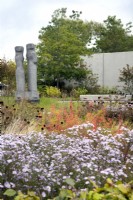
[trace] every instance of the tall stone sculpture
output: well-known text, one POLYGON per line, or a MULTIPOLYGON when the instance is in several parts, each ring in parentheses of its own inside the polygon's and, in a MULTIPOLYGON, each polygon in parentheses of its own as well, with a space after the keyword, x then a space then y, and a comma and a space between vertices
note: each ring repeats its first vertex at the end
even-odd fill
POLYGON ((27 44, 26 47, 27 51, 27 55, 25 56, 27 56, 28 68, 28 86, 29 98, 31 101, 35 101, 39 99, 39 93, 37 91, 37 57, 35 52, 35 48, 34 44, 30 43, 32 44, 27 44))
POLYGON ((15 47, 15 51, 16 53, 15 57, 16 65, 16 81, 17 87, 16 96, 16 100, 26 99, 33 102, 39 101, 39 94, 37 90, 37 57, 35 52, 35 48, 34 44, 27 44, 26 46, 27 52, 26 57, 27 55, 28 71, 28 91, 25 91, 25 75, 23 65, 24 58, 23 55, 24 48, 20 46, 15 47))
POLYGON ((15 53, 16 70, 16 83, 17 87, 16 90, 17 88, 16 95, 16 100, 20 100, 24 98, 25 96, 25 77, 23 65, 24 58, 23 56, 24 48, 21 46, 17 46, 15 47, 15 51, 16 55, 15 53))

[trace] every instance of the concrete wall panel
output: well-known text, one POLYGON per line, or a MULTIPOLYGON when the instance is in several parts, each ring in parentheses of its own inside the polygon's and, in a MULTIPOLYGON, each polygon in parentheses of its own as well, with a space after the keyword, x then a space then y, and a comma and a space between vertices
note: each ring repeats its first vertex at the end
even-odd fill
POLYGON ((133 66, 133 51, 129 51, 131 52, 124 52, 106 53, 102 53, 94 54, 88 57, 89 56, 84 57, 84 62, 86 63, 87 67, 89 67, 94 71, 92 72, 97 74, 99 78, 98 82, 101 86, 108 87, 110 88, 119 86, 121 90, 123 84, 119 82, 119 80, 120 70, 128 64, 128 65, 133 66))

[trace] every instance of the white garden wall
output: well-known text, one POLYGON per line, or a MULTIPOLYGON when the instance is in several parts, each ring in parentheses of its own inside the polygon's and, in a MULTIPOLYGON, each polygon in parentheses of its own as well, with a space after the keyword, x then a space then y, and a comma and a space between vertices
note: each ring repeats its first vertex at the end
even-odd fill
POLYGON ((92 69, 93 73, 97 74, 99 78, 98 80, 98 84, 104 87, 108 87, 110 88, 115 87, 119 87, 119 89, 121 89, 123 84, 119 82, 120 69, 121 69, 127 65, 133 66, 133 51, 129 51, 131 52, 124 52, 106 53, 100 53, 94 54, 90 56, 87 56, 83 58, 86 65, 92 69))

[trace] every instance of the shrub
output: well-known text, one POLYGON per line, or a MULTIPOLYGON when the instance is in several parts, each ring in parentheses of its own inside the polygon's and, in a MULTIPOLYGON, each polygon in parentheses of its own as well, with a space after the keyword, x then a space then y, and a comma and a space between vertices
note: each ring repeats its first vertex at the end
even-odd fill
POLYGON ((121 71, 120 69, 120 74, 119 78, 120 82, 123 82, 124 84, 123 90, 124 89, 126 93, 133 94, 133 65, 132 67, 127 64, 126 68, 125 66, 121 71))
POLYGON ((79 98, 80 95, 84 95, 87 94, 88 90, 86 88, 82 88, 78 87, 80 88, 76 88, 71 91, 71 95, 75 98, 79 98))
POLYGON ((113 88, 105 87, 99 87, 98 94, 116 94, 120 92, 118 90, 117 87, 111 87, 113 88))
POLYGON ((51 97, 61 97, 61 93, 60 89, 59 89, 56 87, 50 86, 46 86, 45 89, 46 96, 51 97))

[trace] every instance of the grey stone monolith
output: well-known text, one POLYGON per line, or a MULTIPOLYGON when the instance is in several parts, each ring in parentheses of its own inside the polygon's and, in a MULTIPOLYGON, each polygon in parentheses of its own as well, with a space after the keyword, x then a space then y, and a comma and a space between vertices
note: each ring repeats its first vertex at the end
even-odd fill
POLYGON ((38 101, 39 99, 39 94, 37 90, 37 56, 35 52, 35 45, 31 43, 29 44, 27 44, 26 47, 27 52, 26 57, 27 55, 28 71, 28 97, 30 101, 38 101))
POLYGON ((21 46, 16 46, 15 49, 15 54, 16 70, 16 100, 20 100, 24 98, 25 98, 25 75, 23 65, 24 58, 23 56, 24 48, 21 46))

